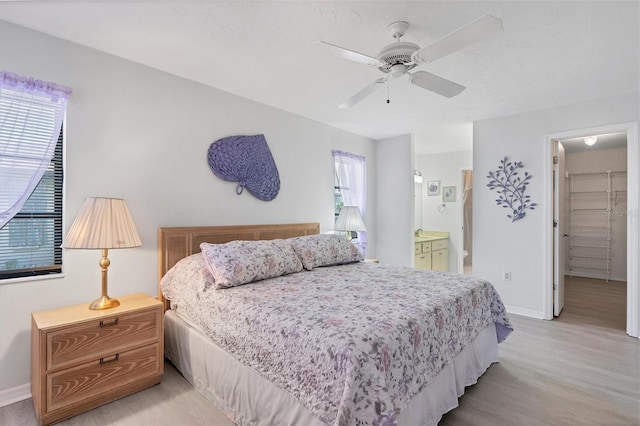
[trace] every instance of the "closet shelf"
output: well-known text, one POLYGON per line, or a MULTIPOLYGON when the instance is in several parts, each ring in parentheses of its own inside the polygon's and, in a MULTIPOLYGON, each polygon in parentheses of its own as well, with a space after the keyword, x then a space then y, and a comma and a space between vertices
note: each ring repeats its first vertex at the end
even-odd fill
POLYGON ((590 194, 601 195, 605 195, 609 193, 610 191, 603 190, 601 191, 575 191, 571 193, 574 195, 586 195, 590 194))
POLYGON ((611 227, 607 225, 569 225, 569 229, 573 229, 578 230, 582 229, 586 231, 592 231, 596 230, 603 231, 607 231, 611 229, 611 227))
POLYGON ((571 255, 570 258, 589 259, 603 260, 604 261, 608 263, 609 261, 607 257, 598 256, 580 255, 571 255))
POLYGON ((570 267, 570 271, 579 270, 586 270, 599 271, 606 272, 608 275, 610 272, 608 268, 608 264, 602 267, 597 267, 592 265, 590 266, 579 266, 578 268, 572 267, 570 267))
POLYGON ((599 172, 581 173, 573 173, 569 176, 579 178, 594 177, 598 176, 603 177, 611 177, 611 175, 615 175, 626 176, 627 172, 625 171, 607 171, 603 172, 599 172))
POLYGON ((569 267, 570 275, 584 271, 600 271, 605 275, 607 282, 611 273, 610 266, 612 254, 611 246, 612 236, 612 207, 619 202, 619 191, 613 189, 613 176, 618 177, 626 174, 626 172, 608 170, 604 172, 569 174, 569 267), (580 179, 580 183, 576 187, 575 179, 580 179))
POLYGON ((605 250, 609 251, 612 249, 609 247, 602 247, 590 245, 577 245, 573 244, 569 249, 572 250, 577 248, 580 249, 586 249, 601 250, 605 250))

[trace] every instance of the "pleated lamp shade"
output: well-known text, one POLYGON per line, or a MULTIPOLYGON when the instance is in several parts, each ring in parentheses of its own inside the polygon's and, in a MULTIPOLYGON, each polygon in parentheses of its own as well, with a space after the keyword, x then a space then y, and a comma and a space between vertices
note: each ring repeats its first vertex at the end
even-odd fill
POLYGON ((138 247, 142 245, 140 238, 131 215, 124 200, 113 198, 87 198, 81 208, 66 236, 62 247, 72 249, 112 249, 138 247))
POLYGON ((341 210, 335 224, 334 229, 338 231, 367 231, 362 217, 358 206, 344 206, 341 210))

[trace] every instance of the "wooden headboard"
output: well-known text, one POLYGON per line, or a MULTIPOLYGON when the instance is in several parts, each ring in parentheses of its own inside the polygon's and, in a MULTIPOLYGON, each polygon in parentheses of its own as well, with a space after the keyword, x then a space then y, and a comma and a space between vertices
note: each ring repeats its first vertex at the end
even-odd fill
MULTIPOLYGON (((193 254, 200 252, 200 244, 204 242, 220 244, 235 240, 266 240, 308 235, 319 234, 319 223, 299 223, 295 224, 257 225, 223 226, 179 227, 163 227, 158 229, 159 281, 163 275, 181 259, 193 254)), ((166 311, 170 306, 169 301, 164 298, 159 286, 158 291, 158 299, 163 302, 166 311)))

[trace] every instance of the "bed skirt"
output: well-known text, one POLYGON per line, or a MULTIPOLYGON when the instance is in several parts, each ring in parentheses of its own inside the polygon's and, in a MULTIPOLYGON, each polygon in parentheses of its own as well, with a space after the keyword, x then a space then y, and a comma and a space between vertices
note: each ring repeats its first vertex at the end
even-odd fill
MULTIPOLYGON (((165 314, 165 355, 194 387, 235 423, 242 426, 293 425, 318 426, 325 425, 290 394, 262 377, 259 373, 241 363, 223 349, 219 347, 193 325, 170 309, 165 314)), ((498 361, 498 346, 495 326, 491 323, 448 365, 419 393, 397 417, 398 425, 437 425, 443 414, 458 406, 458 397, 464 393, 464 388, 475 383, 491 364, 498 361)))

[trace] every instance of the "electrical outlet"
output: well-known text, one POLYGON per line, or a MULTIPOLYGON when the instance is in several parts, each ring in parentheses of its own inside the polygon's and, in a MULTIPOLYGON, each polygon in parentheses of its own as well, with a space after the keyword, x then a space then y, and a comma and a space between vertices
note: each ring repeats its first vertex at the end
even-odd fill
POLYGON ((503 280, 506 281, 510 281, 511 279, 511 272, 503 272, 503 280))

